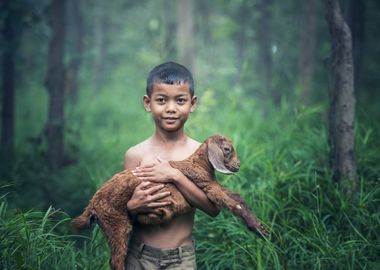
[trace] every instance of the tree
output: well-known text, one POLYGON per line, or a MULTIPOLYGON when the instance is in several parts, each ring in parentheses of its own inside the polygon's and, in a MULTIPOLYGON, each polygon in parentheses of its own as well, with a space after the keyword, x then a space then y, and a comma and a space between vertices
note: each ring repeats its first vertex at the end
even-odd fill
POLYGON ((82 4, 81 0, 77 1, 71 0, 68 3, 68 16, 69 14, 68 20, 72 23, 67 25, 70 26, 72 42, 72 50, 71 59, 69 63, 66 71, 65 82, 65 90, 69 93, 71 100, 75 103, 78 97, 78 80, 79 72, 81 64, 81 60, 83 48, 83 38, 84 34, 83 27, 82 4))
POLYGON ((196 20, 195 21, 196 25, 195 28, 195 32, 199 32, 201 37, 202 37, 202 42, 205 47, 212 46, 212 35, 210 25, 210 20, 212 8, 212 3, 209 1, 195 1, 195 7, 194 14, 199 16, 195 16, 196 20))
POLYGON ((176 25, 176 21, 175 16, 172 16, 172 14, 175 14, 175 6, 171 5, 168 0, 162 0, 160 4, 161 12, 161 16, 163 27, 163 49, 162 58, 165 59, 172 59, 175 57, 176 49, 175 34, 176 25))
POLYGON ((353 54, 354 65, 355 67, 354 72, 355 84, 355 88, 360 85, 361 77, 362 55, 364 44, 365 38, 364 34, 365 34, 364 28, 365 18, 365 1, 349 0, 347 22, 350 28, 352 36, 353 54))
POLYGON ((249 23, 250 14, 253 9, 249 5, 248 1, 241 2, 236 15, 235 13, 236 20, 239 26, 239 30, 235 33, 234 38, 236 50, 236 56, 237 74, 238 74, 237 78, 239 83, 242 84, 242 76, 243 68, 247 55, 246 57, 247 42, 248 40, 246 32, 248 27, 250 27, 250 21, 249 23))
POLYGON ((21 35, 23 25, 22 21, 27 13, 27 7, 23 5, 20 1, 16 1, 6 0, 1 3, 1 16, 3 20, 1 32, 4 46, 2 49, 2 91, 1 134, 1 153, 0 155, 2 162, 6 162, 11 165, 14 154, 15 120, 14 114, 15 106, 15 78, 16 74, 15 65, 15 59, 18 48, 19 48, 21 35))
POLYGON ((48 68, 46 80, 46 87, 48 92, 49 98, 48 120, 46 128, 47 141, 48 145, 48 161, 52 170, 55 170, 62 166, 63 162, 64 142, 64 65, 63 61, 64 53, 65 29, 65 0, 53 0, 49 7, 51 31, 51 37, 48 50, 48 68))
POLYGON ((331 152, 331 160, 334 177, 337 181, 341 182, 344 190, 349 197, 357 189, 357 169, 355 153, 354 130, 355 105, 354 88, 354 70, 352 52, 352 40, 350 30, 343 17, 338 0, 325 0, 325 7, 326 17, 331 37, 332 49, 331 60, 331 75, 330 98, 329 127, 329 140, 331 152))
POLYGON ((259 67, 257 70, 263 80, 263 85, 265 90, 272 99, 275 105, 279 105, 281 99, 281 95, 279 91, 275 91, 272 87, 272 74, 273 70, 272 51, 272 10, 271 12, 272 4, 272 0, 260 0, 257 6, 258 13, 260 14, 258 19, 257 26, 257 39, 259 52, 258 56, 259 58, 258 63, 259 67))
POLYGON ((2 86, 3 95, 2 104, 2 121, 1 146, 2 150, 1 152, 2 160, 6 160, 11 161, 13 156, 14 138, 14 94, 15 90, 14 73, 15 62, 14 58, 15 52, 15 26, 14 17, 9 8, 10 1, 5 1, 3 6, 8 12, 5 18, 2 33, 3 39, 7 42, 3 52, 2 63, 2 79, 3 77, 2 86))
POLYGON ((300 89, 301 91, 300 95, 301 99, 306 106, 310 100, 312 79, 314 71, 314 62, 315 46, 316 42, 315 38, 317 33, 316 32, 316 19, 317 15, 316 6, 316 0, 310 0, 301 2, 302 8, 302 14, 301 41, 301 46, 299 58, 298 63, 298 69, 300 89))
POLYGON ((187 67, 191 71, 194 73, 195 48, 194 47, 194 34, 193 11, 193 0, 178 0, 177 3, 177 38, 178 54, 179 62, 187 67))
POLYGON ((101 89, 103 85, 105 77, 104 75, 105 69, 105 65, 107 49, 106 29, 107 23, 107 19, 106 8, 108 4, 104 1, 100 1, 98 0, 95 7, 94 14, 95 19, 94 24, 94 45, 95 49, 94 70, 94 87, 97 94, 101 89))

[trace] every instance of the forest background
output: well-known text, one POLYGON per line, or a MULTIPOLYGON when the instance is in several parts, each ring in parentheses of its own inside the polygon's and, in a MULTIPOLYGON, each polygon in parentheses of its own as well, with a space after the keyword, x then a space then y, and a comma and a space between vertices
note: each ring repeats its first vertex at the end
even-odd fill
POLYGON ((76 0, 4 0, 0 2, 1 52, 1 92, 0 229, 0 269, 108 269, 108 248, 98 227, 86 234, 78 235, 69 227, 70 218, 79 214, 97 188, 114 174, 122 169, 125 150, 152 135, 154 124, 142 105, 147 73, 157 64, 171 60, 185 64, 193 71, 199 104, 187 123, 186 132, 199 142, 218 132, 233 139, 242 164, 240 172, 234 176, 217 175, 220 182, 232 190, 240 192, 257 215, 271 228, 272 234, 268 239, 260 240, 249 232, 240 221, 224 210, 216 219, 197 211, 194 233, 197 243, 197 260, 199 269, 378 269, 380 265, 380 212, 379 208, 380 144, 380 113, 379 94, 380 78, 377 74, 380 67, 380 1, 340 0, 342 14, 351 31, 355 105, 353 159, 356 163, 355 177, 336 175, 331 135, 331 112, 334 75, 331 63, 334 34, 330 32, 326 17, 328 1, 218 0, 139 1, 125 0, 102 1, 76 0))

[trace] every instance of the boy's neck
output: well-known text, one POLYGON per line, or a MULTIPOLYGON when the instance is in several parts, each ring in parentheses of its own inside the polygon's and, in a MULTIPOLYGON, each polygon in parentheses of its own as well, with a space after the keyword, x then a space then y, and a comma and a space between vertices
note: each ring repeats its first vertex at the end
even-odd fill
POLYGON ((167 132, 157 129, 156 130, 152 138, 161 144, 175 144, 179 143, 184 142, 188 139, 183 129, 181 129, 175 132, 167 132))

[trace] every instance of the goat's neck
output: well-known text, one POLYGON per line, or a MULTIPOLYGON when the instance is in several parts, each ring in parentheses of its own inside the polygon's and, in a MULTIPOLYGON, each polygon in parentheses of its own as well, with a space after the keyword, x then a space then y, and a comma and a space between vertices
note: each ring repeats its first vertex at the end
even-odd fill
POLYGON ((208 158, 207 144, 205 143, 204 143, 200 145, 200 146, 189 158, 194 165, 198 165, 199 166, 204 170, 210 172, 214 172, 214 169, 208 158))
POLYGON ((206 143, 203 143, 191 156, 186 159, 182 161, 170 161, 170 165, 175 168, 180 170, 182 173, 199 186, 204 182, 209 180, 213 180, 215 176, 214 169, 208 158, 207 147, 206 143))

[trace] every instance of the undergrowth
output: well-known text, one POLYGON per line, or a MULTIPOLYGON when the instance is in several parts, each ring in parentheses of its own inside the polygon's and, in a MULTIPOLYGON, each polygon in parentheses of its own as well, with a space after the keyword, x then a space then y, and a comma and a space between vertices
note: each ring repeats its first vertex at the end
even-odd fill
MULTIPOLYGON (((321 105, 295 110, 284 102, 280 111, 260 111, 254 101, 234 94, 216 102, 214 90, 210 89, 202 94, 198 111, 190 119, 186 129, 190 136, 201 141, 211 134, 220 133, 233 139, 241 161, 241 170, 234 176, 217 175, 220 182, 232 190, 240 193, 257 215, 272 230, 269 238, 261 239, 250 233, 239 220, 224 210, 215 218, 210 218, 198 210, 194 227, 198 269, 377 269, 380 265, 380 211, 378 207, 380 198, 379 175, 379 126, 370 116, 358 117, 356 132, 357 156, 359 176, 359 189, 353 198, 347 199, 340 191, 339 184, 332 181, 329 167, 325 107, 321 105), (220 106, 226 106, 229 110, 219 110, 220 106)), ((81 128, 81 135, 67 138, 78 158, 77 162, 54 175, 49 175, 43 165, 44 146, 29 146, 35 151, 26 151, 24 147, 19 147, 18 161, 13 170, 2 176, 1 183, 11 185, 0 189, 2 196, 0 202, 0 269, 108 269, 109 252, 103 236, 98 227, 84 235, 76 235, 69 226, 70 219, 81 211, 96 188, 122 168, 123 153, 128 147, 146 138, 152 132, 150 118, 142 112, 132 113, 117 101, 100 96, 95 103, 81 104, 86 111, 86 117, 81 116, 80 110, 72 109, 68 114, 70 128, 74 130, 81 128), (119 105, 113 107, 114 112, 104 111, 95 113, 97 107, 107 107, 110 103, 119 105), (126 125, 121 125, 125 115, 127 119, 126 125), (60 209, 55 211, 50 205, 60 209)))

